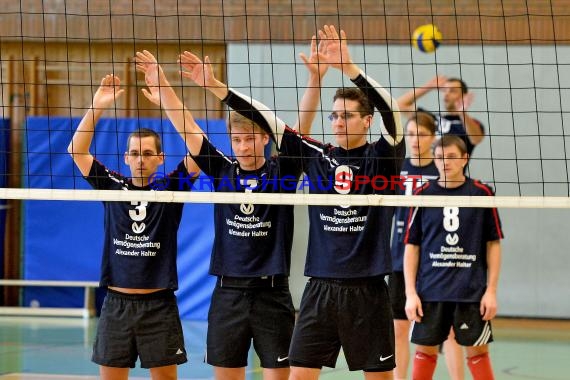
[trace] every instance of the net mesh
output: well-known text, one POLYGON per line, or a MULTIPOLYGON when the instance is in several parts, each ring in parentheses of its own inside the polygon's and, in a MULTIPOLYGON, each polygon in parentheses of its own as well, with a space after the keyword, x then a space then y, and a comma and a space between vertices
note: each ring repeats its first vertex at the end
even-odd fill
MULTIPOLYGON (((6 199, 46 199, 125 200, 125 194, 87 191, 65 148, 104 74, 112 72, 121 77, 126 93, 104 116, 110 119, 132 119, 137 127, 147 119, 163 120, 166 115, 141 95, 145 79, 134 71, 133 56, 144 48, 154 53, 186 107, 203 122, 205 132, 225 140, 227 132, 209 126, 226 117, 226 109, 218 99, 179 75, 178 54, 185 49, 211 59, 217 77, 270 107, 282 119, 292 126, 299 113, 298 104, 304 90, 307 72, 297 55, 309 51, 310 38, 325 24, 332 24, 346 31, 353 61, 397 97, 421 86, 436 75, 463 78, 475 99, 467 111, 485 127, 485 139, 474 149, 468 174, 495 187, 496 199, 415 199, 393 196, 348 196, 351 204, 389 205, 438 204, 460 201, 462 205, 501 205, 505 207, 566 207, 570 189, 568 161, 568 80, 564 73, 570 63, 569 15, 562 1, 483 2, 452 2, 451 7, 429 1, 383 2, 362 0, 358 2, 286 1, 97 1, 22 1, 5 3, 0 11, 2 108, 4 138, 9 140, 0 153, 4 155, 0 197, 6 199), (410 39, 417 26, 435 24, 444 35, 440 46, 432 53, 421 52, 410 39)), ((353 85, 338 72, 330 69, 322 84, 320 112, 310 134, 319 141, 334 142, 328 116, 335 88, 353 85)), ((128 172, 123 160, 125 131, 118 122, 96 133, 117 136, 112 148, 95 140, 91 152, 113 170, 128 172)), ((168 202, 242 202, 241 196, 220 193, 142 194, 131 192, 130 197, 168 202)), ((339 201, 337 195, 311 195, 304 189, 293 195, 246 194, 253 203, 277 202, 297 204, 332 204, 339 201)), ((416 102, 418 106, 437 113, 445 112, 445 99, 435 88, 416 102)), ((178 138, 174 129, 164 120, 158 127, 163 138, 178 138)), ((168 153, 174 142, 164 148, 170 156, 164 170, 170 170, 184 153, 168 153)), ((378 139, 379 128, 374 128, 369 139, 378 139)))
MULTIPOLYGON (((568 319, 570 304, 559 290, 570 288, 566 247, 570 242, 564 226, 570 206, 569 154, 570 44, 570 14, 566 0, 487 1, 483 0, 330 1, 318 0, 99 0, 21 0, 0 2, 0 233, 6 251, 0 250, 0 272, 8 279, 80 281, 98 280, 102 237, 103 208, 97 201, 154 202, 187 202, 179 231, 180 314, 185 318, 206 319, 213 277, 207 275, 214 227, 212 203, 253 204, 498 207, 505 228, 504 259, 499 292, 502 315, 568 319), (150 127, 160 134, 167 157, 162 172, 172 171, 187 152, 184 143, 163 112, 141 95, 146 83, 132 61, 137 51, 148 50, 156 56, 175 91, 217 148, 232 156, 226 127, 227 109, 218 98, 179 75, 178 56, 184 49, 211 60, 216 77, 266 105, 291 127, 300 114, 299 106, 309 75, 298 54, 309 54, 311 37, 326 24, 345 30, 353 61, 397 98, 425 86, 436 75, 463 78, 474 98, 467 112, 484 126, 485 135, 471 156, 468 174, 494 187, 496 197, 484 197, 312 194, 303 184, 295 194, 231 193, 211 191, 205 182, 195 182, 196 191, 92 191, 66 150, 104 75, 112 73, 120 77, 124 95, 101 116, 90 152, 112 170, 129 175, 124 155, 128 133, 139 127, 150 127), (442 33, 441 45, 431 53, 421 51, 411 39, 418 26, 434 24, 442 33)), ((355 85, 336 70, 329 70, 320 86, 321 102, 310 135, 317 140, 335 143, 329 116, 336 88, 355 85)), ((302 275, 309 229, 306 210, 296 208, 291 275, 292 293, 300 299, 305 281, 302 275)), ((60 295, 39 295, 30 291, 11 293, 6 287, 0 304, 48 305, 55 300, 70 303, 60 295)), ((445 94, 435 88, 419 98, 416 105, 435 113, 446 113, 445 94)), ((544 376, 545 364, 537 363, 528 371, 537 378, 544 376)), ((380 119, 378 113, 368 141, 379 139, 380 119)))

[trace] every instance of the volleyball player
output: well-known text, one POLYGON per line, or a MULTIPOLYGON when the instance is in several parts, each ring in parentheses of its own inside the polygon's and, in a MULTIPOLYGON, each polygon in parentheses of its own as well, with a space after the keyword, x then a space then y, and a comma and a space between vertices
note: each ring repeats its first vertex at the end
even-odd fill
MULTIPOLYGON (((453 326, 456 342, 466 347, 468 368, 475 380, 494 379, 488 352, 488 344, 493 341, 490 320, 496 315, 497 307, 496 297, 501 257, 500 241, 503 235, 497 210, 493 208, 449 207, 419 207, 411 209, 405 240, 406 244, 404 262, 404 269, 407 299, 405 309, 409 320, 414 322, 410 340, 417 345, 413 365, 413 380, 432 379, 436 366, 438 347, 447 337, 449 330, 453 326)), ((460 137, 448 135, 437 141, 434 151, 434 158, 439 174, 439 178, 426 184, 415 192, 421 195, 464 196, 494 196, 492 190, 478 181, 465 176, 463 168, 468 163, 468 153, 464 142, 460 137)))
MULTIPOLYGON (((304 292, 290 350, 291 379, 317 379, 323 366, 334 367, 341 347, 350 370, 362 370, 366 379, 392 379, 395 362, 393 322, 388 291, 384 276, 391 271, 389 242, 393 209, 386 207, 352 206, 348 205, 328 206, 310 205, 309 210, 310 226, 305 275, 310 277, 304 292)), ((316 182, 321 178, 333 178, 331 187, 324 189, 319 187, 311 189, 311 193, 332 194, 394 194, 394 186, 390 179, 399 174, 404 152, 403 131, 397 105, 388 92, 379 84, 363 72, 351 59, 344 31, 337 32, 334 26, 325 25, 318 35, 327 42, 325 57, 330 66, 339 70, 359 88, 340 88, 336 92, 329 117, 337 146, 307 140, 295 145, 309 179, 316 182), (378 109, 383 119, 380 140, 369 143, 366 138, 373 123, 374 108, 378 109)))
MULTIPOLYGON (((405 310, 405 287, 403 270, 404 240, 405 227, 409 209, 408 207, 398 207, 395 211, 391 248, 393 272, 390 276, 389 285, 394 321, 396 352, 395 380, 407 379, 407 374, 410 352, 409 337, 410 323, 407 318, 405 310)), ((436 121, 430 113, 418 111, 407 122, 405 128, 406 144, 409 150, 409 156, 404 160, 400 174, 405 186, 397 189, 397 195, 412 195, 413 191, 429 180, 437 178, 438 172, 433 160, 433 144, 435 140, 436 128, 436 121)))
MULTIPOLYGON (((174 292, 178 287, 176 259, 177 253, 177 233, 181 218, 183 204, 140 201, 126 202, 104 202, 104 215, 105 236, 100 285, 108 289, 102 309, 95 341, 92 360, 100 366, 100 375, 103 380, 128 379, 129 368, 133 368, 138 357, 143 368, 150 368, 152 379, 174 379, 177 375, 177 366, 187 361, 182 328, 174 292)), ((81 173, 93 188, 105 190, 149 190, 159 188, 169 190, 183 190, 188 187, 178 179, 185 178, 190 184, 199 169, 187 154, 175 170, 159 183, 151 181, 164 161, 160 138, 157 133, 149 129, 139 129, 129 135, 124 161, 129 166, 131 176, 127 177, 111 170, 98 161, 89 151, 99 118, 124 92, 120 87, 120 79, 113 75, 106 75, 94 96, 92 105, 82 119, 67 149, 81 173)), ((181 136, 186 142, 185 130, 177 129, 181 136)))
MULTIPOLYGON (((465 82, 458 78, 449 78, 440 75, 433 78, 421 87, 411 90, 398 98, 397 101, 401 111, 411 116, 416 109, 415 105, 418 99, 424 96, 432 90, 441 90, 442 94, 442 99, 446 112, 432 112, 436 118, 438 125, 438 135, 450 134, 460 136, 464 141, 467 147, 467 152, 471 156, 475 146, 481 143, 485 135, 485 131, 482 123, 478 120, 470 116, 467 111, 473 101, 474 97, 472 92, 470 92, 465 82)), ((417 110, 426 111, 425 109, 419 108, 417 110)))
MULTIPOLYGON (((213 366, 216 380, 244 379, 251 341, 263 367, 263 377, 268 380, 287 379, 289 374, 288 351, 294 324, 294 310, 288 283, 294 227, 293 205, 263 205, 243 203, 239 204, 215 204, 215 236, 209 273, 218 277, 212 298, 208 318, 207 347, 206 361, 213 366)), ((234 158, 228 157, 216 149, 200 131, 194 121, 179 111, 184 109, 152 55, 147 52, 137 53, 137 67, 144 72, 151 92, 144 91, 148 98, 163 107, 172 121, 195 132, 192 136, 192 155, 205 174, 212 178, 214 190, 232 192, 294 193, 302 168, 298 161, 279 155, 266 159, 263 152, 270 139, 269 132, 236 111, 230 111, 228 127, 234 158)), ((328 66, 319 63, 316 42, 313 38, 310 58, 302 56, 310 72, 309 84, 301 102, 298 124, 304 133, 309 133, 320 95, 320 80, 328 66)), ((228 97, 228 87, 214 77, 212 68, 206 56, 204 65, 193 53, 185 52, 182 59, 186 75, 198 84, 210 90, 222 99, 228 97)), ((282 122, 274 118, 268 122, 282 122)))
MULTIPOLYGON (((403 270, 404 242, 404 234, 409 208, 405 207, 396 208, 392 236, 392 258, 393 272, 390 276, 389 286, 394 320, 396 351, 396 358, 395 379, 406 379, 408 370, 410 353, 409 335, 410 325, 405 312, 405 287, 403 270)), ((406 125, 406 142, 409 149, 409 156, 404 161, 400 175, 404 181, 405 187, 397 190, 397 195, 412 195, 414 191, 430 179, 438 178, 438 172, 433 159, 433 146, 436 136, 436 121, 431 113, 417 111, 408 121, 406 125)), ((449 337, 444 343, 445 359, 452 380, 463 380, 464 376, 463 358, 462 348, 456 343, 452 328, 449 337)))
MULTIPOLYGON (((291 379, 317 379, 323 366, 334 367, 342 345, 350 370, 364 370, 366 379, 391 379, 395 365, 393 324, 388 289, 383 277, 391 271, 389 241, 393 209, 385 207, 351 206, 347 205, 329 206, 310 205, 309 209, 310 229, 305 274, 310 277, 304 294, 289 353, 291 368, 291 379)), ((281 154, 301 162, 308 179, 303 182, 304 189, 317 194, 393 194, 394 183, 390 183, 390 179, 398 176, 404 153, 403 132, 397 106, 389 93, 351 61, 344 31, 339 35, 334 27, 325 25, 319 36, 325 62, 347 75, 359 88, 341 88, 336 93, 330 118, 338 147, 301 136, 278 120, 266 106, 231 89, 223 100, 234 109, 247 110, 243 113, 266 129, 271 128, 281 154), (380 140, 370 143, 366 139, 373 120, 374 106, 379 110, 383 120, 380 140)), ((191 56, 181 56, 182 63, 197 64, 191 56)))

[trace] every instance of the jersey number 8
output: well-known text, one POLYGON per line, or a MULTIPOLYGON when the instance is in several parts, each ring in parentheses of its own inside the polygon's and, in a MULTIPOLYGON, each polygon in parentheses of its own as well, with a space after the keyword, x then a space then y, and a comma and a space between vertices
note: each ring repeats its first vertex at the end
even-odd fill
POLYGON ((444 229, 448 232, 454 232, 458 230, 459 226, 459 207, 443 207, 443 214, 444 216, 443 221, 443 225, 444 229))

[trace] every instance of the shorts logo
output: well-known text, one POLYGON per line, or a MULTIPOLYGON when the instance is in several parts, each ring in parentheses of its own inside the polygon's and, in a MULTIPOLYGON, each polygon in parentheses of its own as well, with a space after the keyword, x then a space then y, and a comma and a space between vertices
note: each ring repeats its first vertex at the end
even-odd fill
POLYGON ((179 348, 176 353, 178 355, 183 354, 183 351, 179 348))
POLYGON ((460 326, 460 330, 465 330, 469 329, 469 326, 465 323, 464 323, 460 326))
POLYGON ((288 359, 288 356, 286 356, 282 358, 279 356, 278 355, 277 362, 282 362, 288 359))
POLYGON ((383 362, 389 359, 393 356, 393 354, 385 357, 381 355, 380 356, 379 358, 380 362, 383 362))

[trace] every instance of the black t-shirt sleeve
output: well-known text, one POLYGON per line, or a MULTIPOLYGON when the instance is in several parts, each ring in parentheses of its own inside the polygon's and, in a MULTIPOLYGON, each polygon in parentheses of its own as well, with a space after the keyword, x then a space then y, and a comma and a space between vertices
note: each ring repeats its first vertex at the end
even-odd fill
POLYGON ((213 145, 212 145, 208 139, 204 138, 202 144, 200 151, 198 155, 192 155, 192 157, 204 174, 215 178, 219 177, 220 172, 225 165, 231 164, 231 160, 220 151, 213 145))
POLYGON ((404 239, 404 243, 407 244, 421 245, 422 239, 422 228, 421 221, 422 207, 413 207, 410 208, 406 218, 406 230, 404 239))
MULTIPOLYGON (((503 239, 504 235, 503 234, 501 222, 498 212, 497 208, 486 208, 484 214, 484 228, 483 233, 485 241, 491 241, 503 239)), ((489 186, 485 184, 478 181, 474 181, 478 186, 484 190, 483 195, 491 196, 495 196, 493 189, 489 186)))
POLYGON ((187 169, 185 163, 184 159, 178 164, 176 169, 168 174, 169 182, 168 190, 173 191, 186 191, 190 190, 197 177, 196 173, 189 173, 187 169))
POLYGON ((99 190, 103 190, 110 189, 117 182, 112 178, 124 178, 123 176, 117 173, 111 171, 105 166, 96 159, 94 159, 88 175, 84 177, 87 181, 94 189, 99 190))
POLYGON ((361 72, 361 74, 352 81, 357 85, 366 95, 370 101, 379 112, 381 116, 383 125, 382 132, 384 139, 389 140, 391 145, 403 145, 404 141, 403 136, 404 132, 400 116, 393 111, 398 110, 396 99, 392 98, 391 94, 372 78, 361 72))
POLYGON ((503 235, 501 223, 498 212, 496 208, 489 208, 485 210, 485 227, 484 234, 486 242, 503 239, 503 235))

